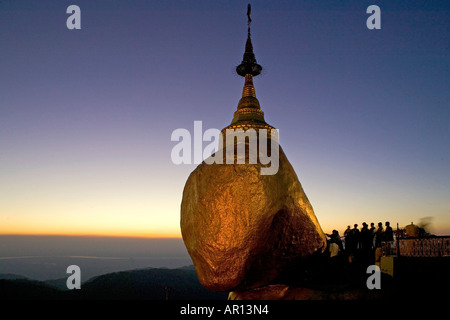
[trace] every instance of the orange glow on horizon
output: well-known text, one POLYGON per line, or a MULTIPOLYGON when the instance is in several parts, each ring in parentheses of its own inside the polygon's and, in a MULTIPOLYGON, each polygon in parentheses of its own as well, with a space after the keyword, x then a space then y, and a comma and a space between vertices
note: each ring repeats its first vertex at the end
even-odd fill
POLYGON ((4 232, 0 232, 0 236, 63 236, 86 237, 103 237, 126 238, 145 238, 152 239, 161 238, 182 239, 181 234, 171 233, 150 233, 144 234, 134 233, 94 233, 72 232, 65 233, 57 232, 6 232, 2 231, 4 232))
POLYGON ((28 225, 19 226, 15 225, 3 226, 0 227, 0 235, 44 236, 78 236, 101 237, 116 237, 139 238, 181 238, 181 230, 174 228, 165 227, 161 228, 156 228, 145 230, 144 228, 132 227, 131 226, 120 228, 116 225, 107 227, 105 226, 92 226, 91 228, 78 226, 74 227, 68 226, 44 226, 36 224, 34 226, 28 225))
POLYGON ((115 213, 110 215, 103 212, 98 212, 92 211, 86 214, 78 214, 75 212, 67 212, 65 215, 52 213, 42 213, 38 212, 32 215, 30 214, 24 218, 18 214, 12 215, 11 213, 0 225, 0 235, 43 235, 68 236, 120 237, 145 238, 181 238, 181 231, 179 225, 179 217, 175 214, 170 215, 166 214, 157 215, 136 213, 125 214, 115 213))

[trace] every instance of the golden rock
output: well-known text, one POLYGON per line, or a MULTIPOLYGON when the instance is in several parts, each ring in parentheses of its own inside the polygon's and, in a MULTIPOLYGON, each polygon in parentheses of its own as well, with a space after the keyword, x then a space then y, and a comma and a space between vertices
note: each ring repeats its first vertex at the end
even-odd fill
POLYGON ((261 164, 201 164, 191 173, 184 188, 181 209, 181 229, 184 242, 194 264, 200 281, 206 288, 215 291, 240 290, 257 287, 267 284, 278 276, 291 264, 318 251, 324 250, 326 246, 326 238, 316 218, 311 205, 301 185, 293 168, 280 147, 279 154, 279 169, 275 175, 260 175, 261 164))

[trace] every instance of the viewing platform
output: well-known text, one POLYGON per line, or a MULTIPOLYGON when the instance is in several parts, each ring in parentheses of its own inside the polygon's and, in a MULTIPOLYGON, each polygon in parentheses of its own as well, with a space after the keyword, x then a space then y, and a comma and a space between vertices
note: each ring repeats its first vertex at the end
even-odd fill
POLYGON ((380 259, 376 259, 376 263, 380 268, 383 273, 388 274, 393 277, 397 277, 401 273, 413 273, 413 270, 420 270, 421 272, 432 273, 439 269, 444 270, 450 266, 450 236, 431 236, 429 237, 420 237, 402 238, 387 242, 382 243, 380 259))

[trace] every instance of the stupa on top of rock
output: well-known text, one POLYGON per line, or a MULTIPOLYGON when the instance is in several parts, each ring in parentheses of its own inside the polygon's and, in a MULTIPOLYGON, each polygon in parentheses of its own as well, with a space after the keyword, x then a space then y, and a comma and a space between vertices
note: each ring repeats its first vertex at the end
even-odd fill
POLYGON ((236 129, 240 128, 247 129, 251 128, 258 129, 275 129, 264 121, 264 112, 261 110, 259 102, 256 96, 255 89, 253 83, 253 78, 259 75, 263 69, 257 62, 255 56, 251 39, 250 24, 250 17, 249 22, 247 41, 246 40, 245 50, 241 64, 236 67, 236 73, 245 78, 245 81, 241 99, 240 99, 231 124, 223 129, 236 129))
MULTIPOLYGON (((261 170, 268 165, 259 156, 256 162, 216 162, 205 160, 189 176, 183 191, 180 226, 184 243, 191 257, 199 279, 203 286, 214 291, 233 291, 240 292, 269 285, 281 278, 286 271, 317 253, 323 252, 326 247, 326 238, 293 168, 276 140, 272 139, 275 128, 267 124, 255 93, 253 78, 259 75, 262 68, 256 61, 251 40, 250 27, 250 4, 248 11, 249 24, 247 41, 242 63, 236 67, 236 72, 245 79, 243 91, 231 123, 221 131, 224 138, 228 132, 241 131, 247 133, 253 129, 257 132, 266 132, 267 135, 257 136, 257 150, 270 148, 272 157, 276 156, 277 170, 271 174, 261 174, 261 170)), ((246 153, 251 151, 250 142, 244 141, 246 153)), ((238 148, 233 137, 232 144, 238 148)), ((240 157, 234 153, 234 160, 240 157)), ((220 148, 226 148, 225 142, 220 148)))

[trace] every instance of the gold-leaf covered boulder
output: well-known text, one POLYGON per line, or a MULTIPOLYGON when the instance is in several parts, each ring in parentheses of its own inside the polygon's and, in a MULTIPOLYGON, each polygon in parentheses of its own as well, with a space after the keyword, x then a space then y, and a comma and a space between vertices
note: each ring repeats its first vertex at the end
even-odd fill
POLYGON ((312 207, 305 194, 294 170, 280 148, 278 173, 271 175, 260 175, 261 164, 201 164, 190 174, 184 189, 181 207, 181 229, 184 242, 196 269, 200 282, 207 288, 214 291, 241 290, 264 285, 277 277, 290 264, 302 257, 306 257, 325 248, 326 239, 314 214, 312 207))

